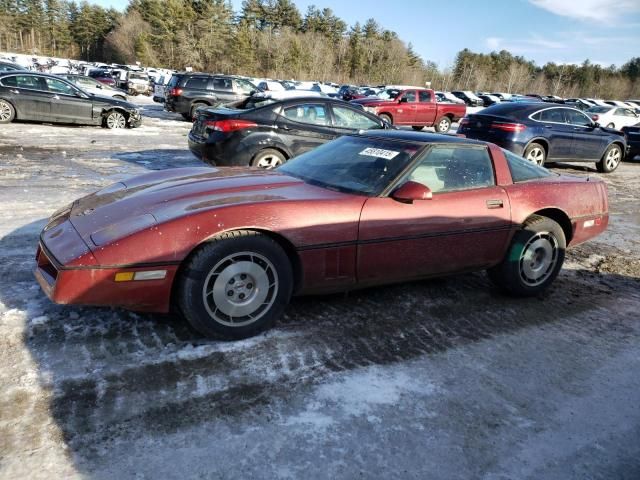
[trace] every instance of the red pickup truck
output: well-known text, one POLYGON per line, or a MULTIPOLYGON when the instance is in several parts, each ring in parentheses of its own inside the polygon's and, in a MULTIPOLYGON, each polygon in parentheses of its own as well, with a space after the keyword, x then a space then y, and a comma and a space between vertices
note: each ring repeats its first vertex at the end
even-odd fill
POLYGON ((434 91, 430 89, 407 89, 400 92, 395 98, 386 99, 375 97, 369 97, 355 100, 351 102, 361 104, 366 111, 373 113, 386 120, 390 123, 397 126, 404 125, 412 126, 414 130, 421 130, 426 126, 434 126, 437 133, 445 133, 449 130, 452 123, 465 116, 467 107, 463 104, 441 103, 437 101, 434 91))

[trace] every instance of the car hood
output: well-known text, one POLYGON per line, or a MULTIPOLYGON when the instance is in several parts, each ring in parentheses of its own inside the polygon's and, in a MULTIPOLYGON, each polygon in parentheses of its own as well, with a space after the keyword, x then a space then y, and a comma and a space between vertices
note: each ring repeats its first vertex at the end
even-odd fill
POLYGON ((383 99, 376 97, 372 98, 372 97, 359 98, 361 99, 352 100, 350 103, 360 104, 364 106, 372 106, 383 105, 396 102, 391 99, 383 99))
POLYGON ((347 195, 309 185, 296 178, 276 172, 245 168, 212 169, 208 168, 182 168, 157 172, 121 181, 74 202, 70 216, 71 223, 88 245, 102 245, 157 224, 218 208, 248 204, 294 200, 328 200, 347 195))

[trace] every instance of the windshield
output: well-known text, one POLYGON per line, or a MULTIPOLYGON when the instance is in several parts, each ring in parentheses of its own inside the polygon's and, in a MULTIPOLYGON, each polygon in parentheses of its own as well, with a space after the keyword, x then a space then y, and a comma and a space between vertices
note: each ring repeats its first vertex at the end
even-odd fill
POLYGON ((369 196, 378 196, 409 163, 416 152, 421 148, 421 144, 372 138, 345 136, 316 148, 289 161, 277 169, 279 171, 303 180, 307 183, 332 190, 369 196))
POLYGON ((130 79, 137 80, 143 80, 147 81, 148 80, 148 76, 146 74, 134 73, 130 73, 129 76, 130 79))

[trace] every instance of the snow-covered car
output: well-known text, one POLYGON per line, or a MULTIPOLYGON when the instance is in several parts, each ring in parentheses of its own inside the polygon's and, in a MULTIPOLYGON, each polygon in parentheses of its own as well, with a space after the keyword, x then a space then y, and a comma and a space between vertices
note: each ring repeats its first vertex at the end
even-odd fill
POLYGON ((625 126, 632 126, 639 122, 639 116, 631 108, 625 107, 603 106, 596 106, 590 108, 585 112, 595 121, 604 126, 615 129, 620 129, 625 126))
POLYGON ((286 90, 284 86, 279 82, 275 81, 263 81, 258 84, 258 88, 264 91, 277 92, 284 91, 286 90))
POLYGON ((101 96, 111 97, 120 100, 128 101, 126 93, 122 90, 105 85, 90 77, 80 75, 68 74, 59 76, 73 83, 86 92, 101 96))

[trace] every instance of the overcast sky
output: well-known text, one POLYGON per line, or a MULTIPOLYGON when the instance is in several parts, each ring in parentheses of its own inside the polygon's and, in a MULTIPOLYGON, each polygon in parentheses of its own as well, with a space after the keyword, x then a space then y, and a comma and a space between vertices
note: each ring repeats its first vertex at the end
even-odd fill
MULTIPOLYGON (((411 43, 423 59, 435 61, 442 68, 452 65, 456 53, 465 47, 477 52, 505 49, 533 60, 539 65, 549 62, 581 63, 588 57, 593 63, 621 65, 634 56, 640 56, 640 0, 461 0, 449 2, 402 0, 380 3, 369 0, 293 0, 303 16, 309 5, 314 4, 320 8, 330 8, 340 17, 351 25, 358 21, 362 23, 368 18, 373 18, 385 28, 396 31, 403 40, 411 43)), ((91 0, 92 3, 124 9, 129 0, 91 0)), ((242 0, 232 0, 235 10, 240 11, 242 0)))

